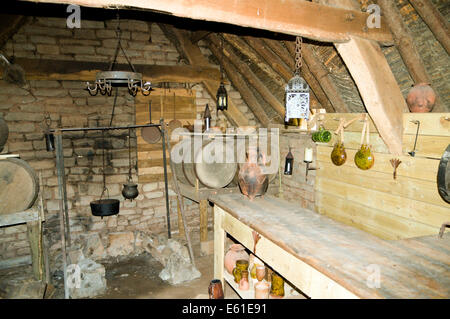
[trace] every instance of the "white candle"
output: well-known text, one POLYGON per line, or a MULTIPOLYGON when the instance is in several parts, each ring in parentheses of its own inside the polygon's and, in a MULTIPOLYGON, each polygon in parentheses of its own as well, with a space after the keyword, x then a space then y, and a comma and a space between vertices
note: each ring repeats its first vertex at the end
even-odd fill
POLYGON ((311 148, 305 148, 305 158, 304 160, 308 162, 312 162, 313 158, 313 149, 311 148))

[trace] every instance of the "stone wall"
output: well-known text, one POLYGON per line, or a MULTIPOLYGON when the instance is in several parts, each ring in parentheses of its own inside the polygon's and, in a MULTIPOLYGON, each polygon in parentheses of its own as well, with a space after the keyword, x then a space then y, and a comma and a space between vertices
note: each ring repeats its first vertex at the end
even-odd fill
MULTIPOLYGON (((94 132, 65 133, 63 139, 71 233, 74 239, 93 233, 98 233, 107 248, 108 233, 144 230, 156 234, 167 232, 166 216, 163 181, 139 185, 140 196, 134 201, 124 201, 121 195, 122 185, 126 180, 128 172, 128 131, 112 131, 104 135, 94 132), (89 202, 99 198, 102 191, 102 156, 104 150, 106 161, 106 181, 110 197, 121 199, 120 215, 103 218, 91 216, 89 202)), ((111 118, 114 96, 90 96, 80 81, 55 81, 28 81, 23 89, 0 80, 0 114, 8 123, 10 135, 3 153, 17 153, 42 175, 44 187, 43 192, 46 221, 44 228, 46 244, 50 249, 50 259, 56 259, 60 248, 59 217, 59 200, 54 153, 46 151, 43 136, 43 121, 46 113, 52 121, 51 127, 67 127, 108 126, 111 118)), ((116 21, 92 21, 82 20, 82 29, 66 29, 66 18, 48 18, 36 17, 20 28, 4 49, 9 56, 43 59, 81 61, 98 61, 109 62, 116 46, 116 21)), ((120 25, 122 32, 122 44, 134 64, 143 64, 175 65, 181 63, 178 53, 156 24, 140 21, 122 20, 120 25)), ((24 225, 0 228, 0 260, 29 255, 30 251, 24 225)), ((127 125, 135 123, 135 111, 134 98, 129 95, 126 89, 119 89, 112 125, 127 125)), ((186 199, 188 227, 194 231, 193 239, 198 241, 199 216, 197 204, 186 199)), ((207 102, 214 108, 215 103, 200 83, 193 88, 196 92, 197 117, 201 117, 207 102)), ((228 86, 230 97, 249 118, 252 124, 257 124, 236 90, 228 86)), ((171 222, 172 232, 177 233, 176 197, 170 189, 171 222)), ((136 140, 132 136, 132 163, 136 163, 136 140)), ((118 55, 118 63, 125 63, 124 56, 118 55)), ((212 112, 214 125, 217 112, 212 112)), ((207 48, 201 48, 208 55, 207 48)), ((135 182, 137 177, 133 169, 135 182)))
POLYGON ((304 162, 304 156, 305 148, 313 148, 313 161, 310 167, 316 167, 316 149, 315 144, 311 138, 311 134, 307 133, 286 133, 280 132, 280 145, 282 180, 282 195, 285 200, 298 203, 300 207, 306 208, 315 212, 314 186, 315 176, 315 171, 311 169, 308 173, 308 178, 306 182, 305 178, 306 166, 304 162), (293 170, 293 175, 284 175, 285 158, 289 151, 289 146, 294 157, 293 170))

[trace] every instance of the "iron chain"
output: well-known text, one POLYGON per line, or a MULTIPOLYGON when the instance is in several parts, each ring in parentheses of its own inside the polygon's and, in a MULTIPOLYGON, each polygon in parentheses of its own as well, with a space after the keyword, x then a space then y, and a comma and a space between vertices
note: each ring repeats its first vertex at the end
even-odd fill
POLYGON ((300 71, 302 66, 302 37, 298 36, 296 38, 295 57, 295 74, 300 75, 300 71))

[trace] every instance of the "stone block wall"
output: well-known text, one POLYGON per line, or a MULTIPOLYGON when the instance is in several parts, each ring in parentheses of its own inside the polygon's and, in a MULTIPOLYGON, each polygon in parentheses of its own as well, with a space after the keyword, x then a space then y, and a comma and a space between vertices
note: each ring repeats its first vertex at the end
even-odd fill
MULTIPOLYGON (((128 132, 117 130, 103 135, 96 131, 90 132, 64 133, 63 143, 71 233, 74 239, 92 233, 98 233, 107 247, 108 233, 115 232, 144 230, 157 234, 167 232, 166 214, 163 181, 139 185, 140 196, 134 201, 124 201, 121 191, 128 174, 128 132), (120 215, 102 218, 91 216, 89 202, 99 198, 103 189, 102 162, 102 153, 105 152, 106 172, 106 182, 110 197, 121 199, 120 215)), ((59 199, 54 152, 46 152, 43 134, 43 122, 46 115, 51 119, 51 127, 71 127, 106 126, 110 124, 114 96, 90 96, 83 81, 30 81, 22 88, 0 80, 0 116, 4 117, 9 127, 10 135, 3 153, 16 153, 42 175, 44 187, 43 192, 46 221, 44 229, 46 244, 50 249, 50 260, 56 260, 60 250, 59 215, 59 199)), ((5 46, 5 53, 10 56, 38 59, 81 61, 97 61, 110 62, 116 45, 116 21, 82 21, 81 29, 66 29, 66 18, 51 18, 35 17, 22 27, 5 46)), ((178 53, 156 24, 142 21, 121 20, 122 44, 132 62, 138 64, 176 65, 181 63, 178 53)), ((0 228, 0 260, 30 255, 25 225, 0 228)), ((128 94, 126 89, 119 89, 112 126, 135 124, 135 111, 134 98, 128 94)), ((199 218, 198 204, 186 199, 188 228, 194 231, 193 239, 198 241, 199 218)), ((214 97, 210 96, 200 83, 193 87, 196 93, 197 117, 201 117, 207 102, 215 109, 214 97)), ((249 118, 250 124, 257 125, 256 121, 236 90, 228 85, 229 96, 249 118)), ((173 233, 177 232, 176 196, 170 189, 171 225, 173 233)), ((132 135, 132 162, 136 164, 136 139, 132 135)), ((118 63, 126 63, 123 56, 119 54, 118 63)), ((133 180, 137 181, 136 170, 133 168, 133 180)), ((212 112, 214 126, 217 112, 212 112)), ((172 82, 172 88, 181 85, 172 82)), ((208 51, 202 46, 202 51, 208 51)))
POLYGON ((311 169, 308 173, 308 178, 306 182, 305 178, 306 166, 304 162, 304 156, 305 148, 313 148, 313 160, 311 167, 316 167, 316 148, 314 143, 311 138, 311 134, 307 133, 280 133, 280 146, 282 178, 282 193, 285 200, 298 203, 300 207, 306 208, 315 212, 314 184, 315 178, 315 171, 311 169), (289 151, 289 146, 294 157, 293 170, 293 175, 284 175, 285 158, 289 151))

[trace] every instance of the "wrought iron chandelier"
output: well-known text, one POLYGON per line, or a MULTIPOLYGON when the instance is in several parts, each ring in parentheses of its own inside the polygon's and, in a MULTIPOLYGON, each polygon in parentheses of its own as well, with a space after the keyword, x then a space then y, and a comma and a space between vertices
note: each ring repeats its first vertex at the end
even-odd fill
POLYGON ((309 86, 305 80, 300 76, 300 72, 302 64, 302 37, 296 37, 295 67, 294 77, 290 79, 285 88, 285 105, 286 109, 285 120, 286 124, 291 119, 309 119, 310 95, 310 90, 309 86))
POLYGON ((108 71, 101 71, 96 74, 96 79, 93 85, 86 81, 86 88, 92 96, 97 95, 99 91, 102 95, 106 94, 110 96, 112 91, 112 87, 127 86, 130 94, 135 97, 139 90, 144 95, 149 95, 152 88, 151 82, 144 82, 142 78, 142 74, 137 72, 126 54, 126 53, 121 44, 121 33, 119 16, 117 14, 117 28, 116 32, 117 36, 117 44, 114 56, 108 71), (118 53, 120 48, 127 61, 132 71, 114 71, 113 69, 116 63, 118 53))

